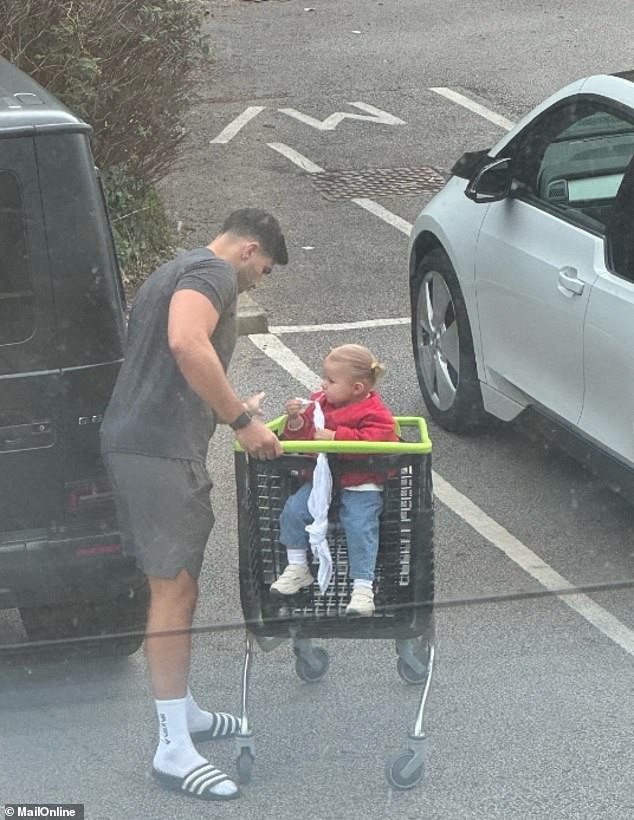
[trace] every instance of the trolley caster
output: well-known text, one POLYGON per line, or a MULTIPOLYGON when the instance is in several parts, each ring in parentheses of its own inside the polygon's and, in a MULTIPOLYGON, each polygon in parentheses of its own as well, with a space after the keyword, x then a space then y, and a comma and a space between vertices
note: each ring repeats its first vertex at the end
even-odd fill
POLYGON ((415 640, 406 640, 408 641, 397 642, 397 651, 399 654, 397 661, 397 671, 401 679, 408 685, 417 685, 423 683, 427 680, 429 673, 429 659, 430 647, 427 642, 423 643, 415 640))
POLYGON ((238 777, 240 784, 248 784, 251 780, 254 762, 254 756, 247 748, 241 749, 241 751, 236 761, 236 765, 238 777))
POLYGON ((400 790, 406 790, 413 789, 422 780, 424 773, 424 759, 411 749, 409 749, 396 756, 387 761, 385 769, 386 776, 389 783, 393 788, 400 790))
POLYGON ((318 682, 324 677, 328 670, 329 666, 329 657, 327 652, 321 648, 314 648, 307 654, 296 652, 295 670, 299 678, 305 682, 310 683, 318 682))
POLYGON ((415 670, 405 662, 402 658, 398 658, 397 663, 397 671, 401 679, 408 685, 415 685, 423 683, 426 679, 427 675, 427 670, 426 666, 422 671, 415 670))

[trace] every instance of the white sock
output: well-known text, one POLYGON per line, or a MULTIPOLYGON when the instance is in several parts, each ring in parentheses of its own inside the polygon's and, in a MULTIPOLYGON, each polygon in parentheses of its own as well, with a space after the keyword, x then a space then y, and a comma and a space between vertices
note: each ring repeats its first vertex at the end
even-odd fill
POLYGON ((188 686, 186 700, 186 709, 187 725, 190 732, 204 731, 211 728, 213 721, 212 714, 200 708, 193 696, 188 686))
POLYGON ((307 552, 304 548, 287 548, 287 558, 289 564, 305 566, 308 567, 307 552))
MULTIPOLYGON (((154 757, 153 764, 155 769, 167 774, 183 777, 200 766, 209 762, 197 752, 191 740, 187 723, 187 697, 178 699, 164 700, 155 700, 159 724, 159 744, 154 757)), ((236 793, 237 787, 232 780, 227 780, 210 789, 214 794, 225 795, 236 793)))
POLYGON ((372 590, 373 586, 373 582, 369 580, 365 579, 353 579, 353 590, 362 588, 372 590))
POLYGON ((206 761, 196 750, 191 740, 187 723, 186 698, 155 701, 159 723, 159 743, 154 759, 154 767, 165 773, 183 776, 206 761))

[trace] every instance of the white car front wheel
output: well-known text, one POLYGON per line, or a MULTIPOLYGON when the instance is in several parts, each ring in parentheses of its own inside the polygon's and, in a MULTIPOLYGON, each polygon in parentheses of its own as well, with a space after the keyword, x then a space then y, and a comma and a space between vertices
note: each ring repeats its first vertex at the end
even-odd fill
POLYGON ((445 429, 457 432, 469 432, 481 426, 485 416, 476 368, 471 330, 463 296, 452 264, 444 252, 438 247, 426 254, 418 266, 412 290, 412 341, 418 379, 423 397, 432 418, 445 429))

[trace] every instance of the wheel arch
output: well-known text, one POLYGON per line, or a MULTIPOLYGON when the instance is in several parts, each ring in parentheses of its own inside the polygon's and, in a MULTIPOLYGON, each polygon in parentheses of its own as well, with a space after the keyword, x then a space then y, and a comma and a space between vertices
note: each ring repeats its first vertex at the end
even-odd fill
POLYGON ((410 251, 409 268, 410 298, 413 293, 413 284, 416 278, 418 267, 424 256, 435 249, 439 249, 446 253, 446 251, 440 239, 430 230, 423 230, 414 238, 410 251))

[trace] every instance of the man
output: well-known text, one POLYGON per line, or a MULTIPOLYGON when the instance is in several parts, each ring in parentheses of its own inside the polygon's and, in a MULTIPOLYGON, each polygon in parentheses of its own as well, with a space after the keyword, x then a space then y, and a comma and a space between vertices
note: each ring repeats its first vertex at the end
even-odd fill
POLYGON ((150 598, 145 648, 159 722, 159 742, 153 762, 153 775, 165 786, 205 800, 227 800, 238 796, 238 786, 199 754, 192 741, 232 736, 240 723, 233 715, 203 711, 194 700, 188 686, 191 649, 191 629, 198 593, 198 580, 204 549, 214 521, 209 495, 211 485, 205 466, 208 444, 218 420, 231 425, 241 446, 252 456, 271 460, 282 453, 277 437, 257 419, 262 392, 242 402, 225 376, 237 338, 236 315, 237 293, 254 288, 276 263, 284 266, 288 260, 286 244, 277 219, 260 209, 243 209, 230 214, 217 237, 206 247, 187 252, 157 269, 139 289, 129 321, 127 350, 102 426, 102 451, 114 488, 126 550, 132 551, 149 580, 150 598))

